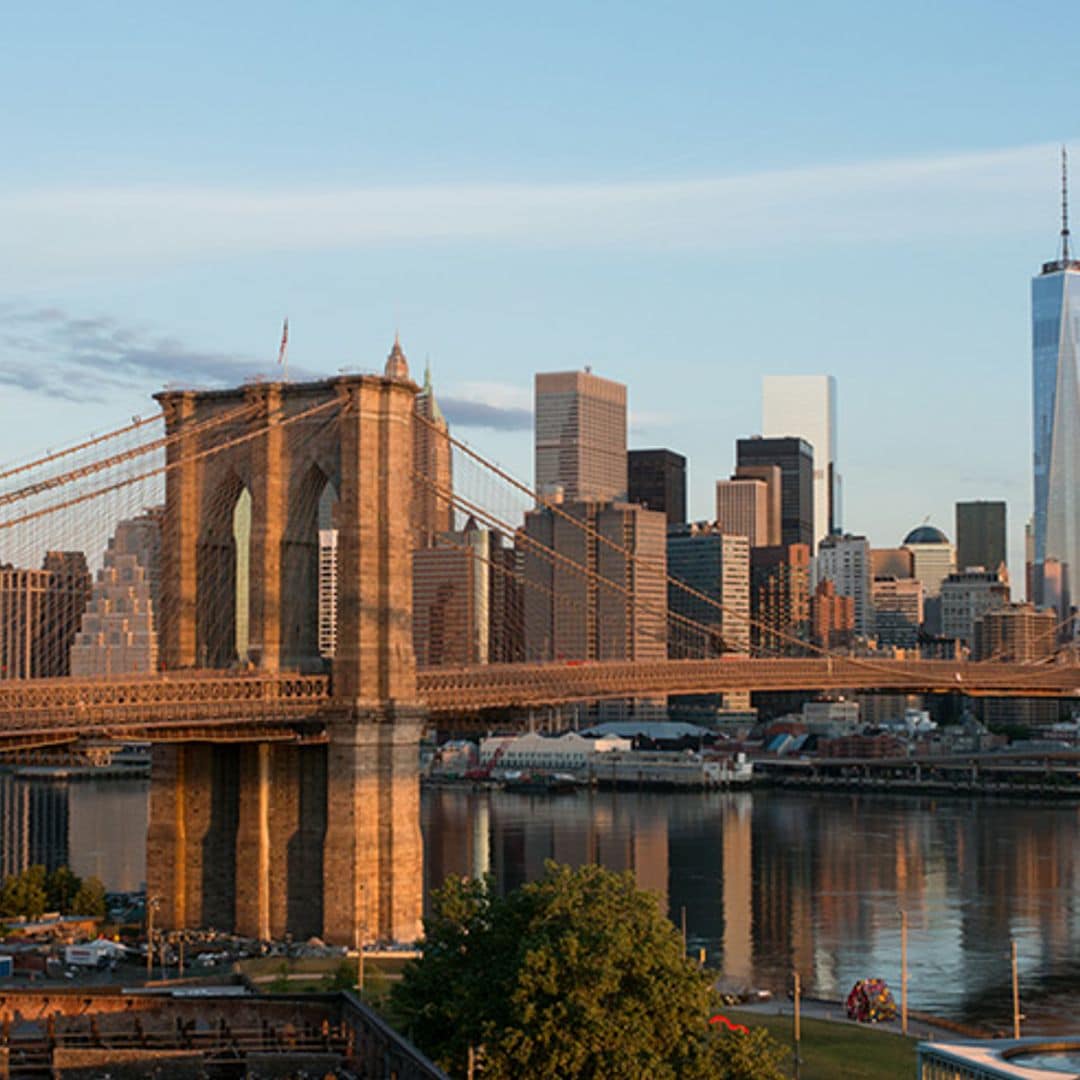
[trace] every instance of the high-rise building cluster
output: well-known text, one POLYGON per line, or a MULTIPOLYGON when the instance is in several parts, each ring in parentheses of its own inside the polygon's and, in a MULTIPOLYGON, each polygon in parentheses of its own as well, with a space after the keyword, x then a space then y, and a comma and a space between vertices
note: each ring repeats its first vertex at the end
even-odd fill
POLYGON ((47 552, 40 570, 0 566, 0 678, 97 677, 151 673, 157 670, 161 568, 161 526, 165 508, 158 506, 137 517, 119 522, 104 554, 103 565, 93 577, 83 551, 47 552))
MULTIPOLYGON (((770 374, 763 377, 760 430, 735 440, 733 458, 710 476, 715 502, 702 520, 687 512, 687 459, 671 447, 628 447, 627 387, 588 368, 535 374, 533 504, 502 519, 454 511, 455 461, 469 469, 439 405, 428 366, 414 404, 412 521, 414 646, 419 667, 515 662, 576 662, 719 656, 800 656, 824 649, 899 655, 1039 658, 1075 635, 1071 585, 1080 563, 1080 264, 1072 255, 1064 220, 1059 254, 1032 281, 1034 513, 1027 527, 1025 604, 1014 603, 1007 564, 1007 507, 1000 499, 956 501, 953 539, 928 519, 914 525, 896 546, 875 547, 868 537, 848 530, 842 513, 837 382, 830 374, 770 374)), ((93 580, 82 552, 48 552, 40 569, 0 567, 0 677, 94 676, 154 671, 159 659, 162 507, 120 524, 93 580)), ((318 509, 318 543, 303 547, 318 586, 318 648, 326 661, 335 653, 338 597, 337 539, 332 485, 327 484, 318 509)), ((246 536, 237 531, 237 657, 247 658, 240 641, 246 595, 239 583, 246 536)), ((408 361, 396 338, 385 368, 389 376, 408 379, 408 361)))
POLYGON ((427 551, 417 546, 417 651, 421 664, 490 662, 496 658, 489 644, 497 624, 518 643, 505 654, 552 662, 724 655, 798 656, 822 649, 937 657, 973 656, 988 633, 987 620, 1023 610, 1013 602, 1006 560, 1006 505, 1000 500, 957 501, 954 541, 929 520, 913 526, 895 547, 874 547, 867 536, 845 532, 841 509, 837 384, 831 375, 771 375, 764 378, 761 432, 736 440, 732 472, 715 480, 715 507, 703 521, 687 515, 687 459, 671 448, 627 449, 627 388, 588 370, 537 374, 535 382, 535 489, 538 499, 513 538, 486 535, 473 521, 463 534, 446 529, 427 551), (493 619, 485 599, 503 576, 495 566, 496 549, 521 569, 512 619, 493 619), (432 566, 447 568, 436 586, 432 566))
POLYGON ((17 679, 60 677, 70 674, 70 652, 91 592, 91 576, 83 552, 51 551, 45 555, 41 569, 24 569, 8 565, 0 566, 0 678, 17 679))

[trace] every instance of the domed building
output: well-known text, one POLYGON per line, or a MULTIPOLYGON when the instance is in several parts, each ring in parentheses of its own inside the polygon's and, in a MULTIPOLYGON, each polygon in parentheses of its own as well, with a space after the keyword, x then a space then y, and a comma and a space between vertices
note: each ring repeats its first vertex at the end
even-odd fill
POLYGON ((924 597, 929 598, 939 597, 943 580, 956 569, 956 549, 943 531, 924 522, 910 531, 904 539, 902 547, 911 553, 913 562, 913 577, 922 582, 924 597))
POLYGON ((923 524, 915 528, 908 533, 903 542, 903 546, 908 546, 916 544, 946 545, 950 543, 947 536, 939 529, 928 524, 923 524))

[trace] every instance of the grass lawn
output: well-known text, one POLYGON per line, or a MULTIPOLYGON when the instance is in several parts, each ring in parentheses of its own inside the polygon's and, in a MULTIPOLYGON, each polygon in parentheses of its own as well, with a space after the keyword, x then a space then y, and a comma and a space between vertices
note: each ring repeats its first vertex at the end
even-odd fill
MULTIPOLYGON (((876 1078, 901 1078, 912 1080, 916 1074, 915 1040, 890 1033, 846 1024, 804 1018, 801 1023, 801 1080, 872 1080, 876 1078)), ((779 1043, 790 1048, 792 1044, 792 1017, 740 1012, 736 1009, 724 1009, 724 1014, 734 1021, 753 1027, 765 1027, 779 1043)))
MULTIPOLYGON (((355 959, 347 960, 336 956, 287 960, 280 957, 264 957, 240 961, 237 966, 242 972, 255 981, 261 991, 287 993, 324 992, 356 986, 357 964, 355 959)), ((365 982, 364 997, 372 1006, 381 1011, 385 1006, 392 984, 400 980, 403 969, 409 961, 406 957, 385 956, 365 957, 365 982)))

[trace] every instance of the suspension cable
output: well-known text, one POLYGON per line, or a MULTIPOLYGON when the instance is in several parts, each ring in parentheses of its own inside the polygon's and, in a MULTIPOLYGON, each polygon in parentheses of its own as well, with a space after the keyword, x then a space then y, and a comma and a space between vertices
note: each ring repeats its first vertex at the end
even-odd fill
POLYGON ((128 433, 146 425, 163 419, 165 413, 159 412, 147 418, 137 417, 129 424, 104 434, 90 438, 83 442, 49 454, 39 459, 0 471, 0 481, 29 470, 52 462, 128 433))
POLYGON ((234 422, 255 411, 259 407, 253 403, 248 403, 195 424, 177 430, 172 433, 109 457, 96 460, 78 468, 0 495, 0 507, 34 496, 39 495, 68 483, 78 481, 149 453, 166 448, 182 438, 198 435, 226 423, 234 422))
POLYGON ((337 398, 311 407, 298 413, 280 419, 273 425, 269 424, 188 456, 177 459, 141 473, 128 477, 102 488, 76 496, 64 502, 42 508, 7 521, 0 521, 0 530, 10 528, 92 500, 155 476, 167 473, 258 438, 277 428, 283 428, 331 408, 340 407, 341 403, 337 398))

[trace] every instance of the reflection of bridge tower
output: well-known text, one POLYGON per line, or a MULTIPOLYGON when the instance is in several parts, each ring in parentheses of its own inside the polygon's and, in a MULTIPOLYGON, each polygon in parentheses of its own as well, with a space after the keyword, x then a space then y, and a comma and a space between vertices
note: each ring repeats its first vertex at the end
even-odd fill
POLYGON ((12 775, 0 775, 0 879, 10 874, 19 874, 30 866, 42 864, 49 872, 69 863, 68 829, 69 825, 69 788, 67 783, 31 782, 12 775))
POLYGON ((246 934, 316 933, 341 944, 364 938, 410 939, 418 935, 421 906, 421 858, 417 762, 422 713, 417 701, 412 647, 410 521, 414 385, 396 342, 384 376, 348 376, 320 382, 257 384, 227 391, 161 393, 168 434, 181 436, 170 447, 163 540, 161 655, 167 668, 251 666, 263 671, 318 670, 318 506, 327 484, 337 492, 338 627, 325 748, 253 744, 224 748, 195 743, 155 748, 148 856, 150 891, 163 898, 165 925, 227 924, 246 934), (237 557, 236 505, 245 490, 251 496, 248 568, 237 557), (237 598, 247 603, 249 656, 237 656, 237 598), (247 412, 208 429, 204 422, 247 404, 247 412))
POLYGON ((753 957, 752 800, 746 793, 738 793, 731 797, 722 819, 722 888, 724 921, 723 958, 725 977, 734 982, 749 985, 752 975, 753 957))

